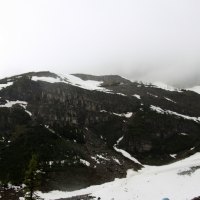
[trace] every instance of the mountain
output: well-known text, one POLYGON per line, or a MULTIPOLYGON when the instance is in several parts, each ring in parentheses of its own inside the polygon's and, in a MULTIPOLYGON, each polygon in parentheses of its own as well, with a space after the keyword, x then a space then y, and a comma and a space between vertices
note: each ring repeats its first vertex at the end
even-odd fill
POLYGON ((10 183, 18 185, 23 183, 25 173, 32 155, 37 154, 42 175, 41 191, 57 190, 74 190, 124 177, 128 169, 140 170, 146 165, 162 165, 180 160, 200 151, 200 94, 193 91, 173 88, 160 83, 148 84, 140 82, 132 82, 118 75, 96 76, 82 74, 62 75, 49 72, 30 72, 0 80, 0 178, 2 183, 10 183))
POLYGON ((160 166, 146 166, 141 170, 137 172, 132 170, 128 170, 127 177, 122 179, 117 179, 111 182, 106 183, 101 185, 93 186, 81 190, 69 192, 55 191, 48 193, 38 193, 44 200, 55 199, 70 199, 70 197, 83 197, 87 194, 91 194, 88 196, 96 197, 95 199, 101 198, 103 200, 112 200, 110 199, 119 200, 123 199, 128 200, 146 200, 150 199, 163 200, 167 199, 184 200, 186 199, 191 200, 199 200, 199 193, 200 161, 200 153, 197 153, 187 158, 168 165, 160 166))

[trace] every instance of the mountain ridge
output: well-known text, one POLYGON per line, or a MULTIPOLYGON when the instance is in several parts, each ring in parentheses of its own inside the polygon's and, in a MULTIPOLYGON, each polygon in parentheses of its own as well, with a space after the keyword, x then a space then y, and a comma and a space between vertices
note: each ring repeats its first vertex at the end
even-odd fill
POLYGON ((1 159, 0 168, 0 181, 5 182, 11 182, 15 184, 23 184, 23 177, 31 154, 36 153, 39 157, 41 169, 44 173, 42 190, 65 189, 73 190, 112 180, 117 177, 125 177, 127 169, 139 170, 146 164, 160 165, 178 160, 189 156, 200 150, 200 137, 199 133, 200 127, 199 119, 200 113, 200 95, 192 91, 164 89, 152 84, 144 84, 140 82, 132 82, 119 76, 96 76, 79 74, 75 75, 61 75, 50 72, 32 72, 5 78, 0 80, 0 155, 1 159), (14 168, 17 162, 19 167, 14 168))

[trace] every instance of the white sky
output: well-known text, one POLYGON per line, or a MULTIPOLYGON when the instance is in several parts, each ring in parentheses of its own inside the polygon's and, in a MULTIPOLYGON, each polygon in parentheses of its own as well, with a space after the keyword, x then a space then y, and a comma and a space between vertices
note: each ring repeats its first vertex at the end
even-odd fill
POLYGON ((35 71, 48 70, 61 73, 115 74, 119 74, 132 79, 151 81, 157 80, 170 83, 191 84, 200 83, 200 0, 0 0, 0 78, 7 76, 30 71, 35 71))

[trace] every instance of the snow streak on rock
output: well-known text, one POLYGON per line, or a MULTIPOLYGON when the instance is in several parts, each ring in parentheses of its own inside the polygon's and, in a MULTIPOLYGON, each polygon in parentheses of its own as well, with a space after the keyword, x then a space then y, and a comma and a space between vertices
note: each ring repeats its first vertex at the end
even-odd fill
POLYGON ((58 76, 57 74, 57 78, 51 77, 43 77, 33 76, 31 80, 34 81, 42 81, 52 83, 64 83, 68 84, 85 89, 90 90, 95 90, 105 92, 109 92, 111 91, 103 87, 101 87, 101 84, 104 82, 99 81, 87 80, 83 80, 73 75, 63 75, 59 74, 58 76))
POLYGON ((119 138, 117 142, 113 147, 115 150, 116 151, 120 153, 125 157, 132 161, 141 165, 141 164, 136 158, 132 157, 129 153, 122 149, 117 148, 117 145, 123 140, 123 136, 120 138, 119 138))
POLYGON ((150 106, 151 110, 152 110, 162 114, 176 115, 175 116, 189 120, 192 120, 198 123, 200 122, 200 117, 193 117, 181 114, 178 113, 173 111, 167 110, 163 110, 162 108, 152 105, 150 106))
POLYGON ((90 165, 91 164, 87 161, 83 159, 80 159, 80 163, 81 163, 89 167, 90 165))
POLYGON ((5 84, 0 84, 0 90, 2 90, 2 89, 10 86, 13 85, 13 82, 9 82, 5 84))
POLYGON ((141 99, 140 95, 134 94, 135 95, 131 95, 133 96, 137 98, 137 99, 141 99))
POLYGON ((1 107, 5 107, 9 108, 17 104, 21 106, 25 109, 25 113, 26 111, 31 117, 32 115, 32 113, 30 111, 26 110, 27 105, 28 103, 24 101, 18 101, 20 100, 14 101, 10 101, 6 100, 6 103, 4 105, 0 105, 0 109, 1 107))
POLYGON ((107 113, 115 115, 120 117, 124 117, 128 118, 132 117, 133 113, 132 112, 122 113, 117 113, 109 112, 105 110, 101 110, 100 112, 103 113, 107 113))

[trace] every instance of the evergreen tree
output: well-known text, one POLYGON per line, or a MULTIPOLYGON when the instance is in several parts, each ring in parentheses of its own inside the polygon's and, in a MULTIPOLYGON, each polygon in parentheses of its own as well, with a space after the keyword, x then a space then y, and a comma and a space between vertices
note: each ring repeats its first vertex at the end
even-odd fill
POLYGON ((25 173, 25 180, 24 182, 26 186, 25 189, 26 195, 25 199, 28 200, 33 200, 37 199, 36 195, 34 194, 37 189, 39 189, 40 183, 40 170, 38 168, 38 159, 36 155, 34 154, 33 154, 31 159, 29 163, 27 171, 25 173))

